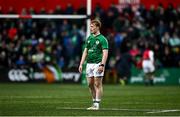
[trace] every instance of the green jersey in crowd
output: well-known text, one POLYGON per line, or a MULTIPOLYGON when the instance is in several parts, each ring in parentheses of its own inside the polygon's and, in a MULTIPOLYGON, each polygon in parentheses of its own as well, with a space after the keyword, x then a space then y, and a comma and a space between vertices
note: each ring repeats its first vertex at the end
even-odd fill
POLYGON ((101 34, 100 34, 96 36, 95 36, 92 34, 91 34, 86 41, 85 48, 87 48, 88 53, 87 56, 87 63, 98 63, 102 61, 103 48, 104 49, 108 49, 108 42, 106 38, 101 34))

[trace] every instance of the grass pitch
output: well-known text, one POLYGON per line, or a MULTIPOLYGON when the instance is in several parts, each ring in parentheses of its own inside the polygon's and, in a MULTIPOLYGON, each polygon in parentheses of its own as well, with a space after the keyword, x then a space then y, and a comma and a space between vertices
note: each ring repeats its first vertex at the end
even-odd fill
POLYGON ((30 84, 24 83, 26 84, 21 83, 17 84, 16 83, 8 84, 4 84, 0 83, 0 116, 13 116, 11 115, 20 116, 80 116, 160 116, 180 116, 180 86, 156 86, 152 87, 138 86, 131 86, 109 85, 104 85, 104 92, 103 99, 101 103, 101 109, 97 111, 89 111, 85 109, 91 105, 91 100, 88 88, 87 86, 78 85, 52 84, 30 84))

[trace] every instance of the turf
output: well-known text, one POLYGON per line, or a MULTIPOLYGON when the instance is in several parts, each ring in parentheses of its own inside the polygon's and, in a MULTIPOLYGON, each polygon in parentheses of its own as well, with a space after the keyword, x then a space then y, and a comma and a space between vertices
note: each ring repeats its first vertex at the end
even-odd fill
POLYGON ((91 100, 89 92, 87 86, 78 85, 52 84, 30 84, 24 83, 26 84, 20 83, 4 84, 0 83, 0 116, 13 116, 11 115, 20 116, 80 116, 160 116, 180 116, 180 86, 156 86, 152 87, 138 86, 131 86, 109 85, 104 85, 104 92, 103 99, 101 103, 101 110, 95 111, 89 111, 85 109, 91 105, 91 100))

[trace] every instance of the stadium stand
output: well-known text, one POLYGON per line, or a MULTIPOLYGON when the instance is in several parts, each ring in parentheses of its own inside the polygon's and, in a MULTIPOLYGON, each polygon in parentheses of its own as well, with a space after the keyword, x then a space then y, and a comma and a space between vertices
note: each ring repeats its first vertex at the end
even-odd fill
MULTIPOLYGON (((108 9, 103 9, 98 3, 95 7, 92 18, 98 18, 103 22, 102 33, 108 37, 110 44, 110 55, 109 60, 115 61, 116 56, 128 52, 130 52, 133 57, 141 56, 145 46, 147 42, 151 44, 153 49, 155 52, 156 64, 159 67, 180 67, 180 7, 174 8, 172 4, 171 4, 165 9, 161 3, 156 9, 152 6, 148 9, 142 5, 137 10, 133 10, 131 6, 128 6, 120 12, 114 5, 110 5, 108 9), (136 45, 138 52, 134 54, 133 51, 133 46, 136 45)), ((82 46, 85 39, 85 21, 81 20, 67 20, 65 19, 60 21, 54 20, 43 20, 35 19, 37 20, 27 19, 0 19, 0 39, 1 43, 0 48, 0 54, 1 56, 0 61, 0 65, 12 68, 13 67, 27 67, 30 65, 38 66, 40 68, 45 64, 49 63, 54 64, 58 64, 61 68, 66 67, 77 67, 82 50, 82 46)), ((66 9, 62 10, 59 5, 54 11, 48 12, 44 8, 38 13, 32 8, 27 11, 27 9, 22 9, 21 15, 30 14, 82 14, 86 11, 83 6, 76 10, 74 10, 72 5, 68 5, 66 9)), ((16 11, 10 6, 8 14, 16 14, 16 11)), ((114 62, 109 61, 107 66, 114 66, 109 64, 114 62)), ((3 14, 2 10, 0 13, 3 14)))

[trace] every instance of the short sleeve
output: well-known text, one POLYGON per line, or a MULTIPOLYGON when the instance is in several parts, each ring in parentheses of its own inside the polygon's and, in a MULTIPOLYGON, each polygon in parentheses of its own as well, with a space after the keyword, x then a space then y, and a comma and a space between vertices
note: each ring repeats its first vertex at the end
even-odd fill
POLYGON ((103 38, 102 41, 102 49, 108 49, 109 47, 108 46, 108 42, 106 38, 103 38))

